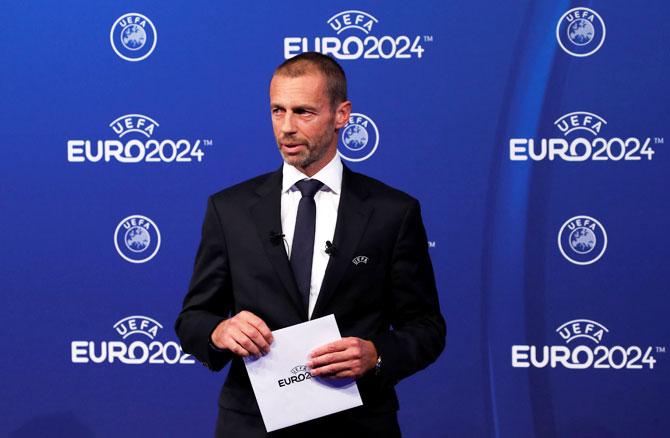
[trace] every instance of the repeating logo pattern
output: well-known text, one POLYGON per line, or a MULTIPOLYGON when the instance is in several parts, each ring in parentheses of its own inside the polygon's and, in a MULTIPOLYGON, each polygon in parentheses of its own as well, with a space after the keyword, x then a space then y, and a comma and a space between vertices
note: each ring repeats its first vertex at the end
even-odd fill
POLYGON ((160 125, 155 119, 145 115, 132 113, 121 116, 112 121, 109 126, 119 139, 91 140, 77 139, 67 140, 67 161, 77 163, 88 162, 95 163, 99 162, 138 163, 181 163, 202 162, 205 154, 202 146, 210 146, 214 143, 210 140, 179 138, 174 139, 168 138, 158 139, 153 137, 156 130, 160 125))
POLYGON ((528 345, 513 345, 511 361, 514 368, 565 368, 574 370, 593 369, 631 369, 638 370, 645 369, 654 370, 656 363, 655 352, 665 350, 648 346, 631 346, 625 347, 618 345, 610 347, 601 344, 609 329, 599 322, 589 319, 575 319, 561 324, 555 331, 567 345, 546 345, 542 346, 528 345))
POLYGON ((120 221, 115 230, 114 235, 114 245, 119 255, 125 260, 129 262, 138 264, 147 262, 156 256, 160 247, 161 241, 160 231, 154 221, 143 215, 131 215, 120 221))
POLYGON ((177 342, 169 341, 164 343, 155 340, 159 332, 163 329, 163 325, 153 318, 140 315, 133 315, 121 319, 112 325, 117 335, 121 337, 122 341, 95 341, 77 340, 71 342, 71 362, 81 364, 119 363, 129 365, 152 364, 194 364, 195 362, 191 355, 183 353, 181 346, 177 342))
POLYGON ((421 59, 425 50, 423 43, 432 41, 432 35, 401 35, 397 36, 387 35, 378 37, 371 34, 379 20, 370 13, 359 10, 345 10, 334 15, 327 19, 326 23, 336 36, 297 37, 293 36, 284 38, 284 58, 287 59, 304 52, 315 51, 342 60, 371 59, 421 59))
POLYGON ((342 158, 348 161, 356 162, 363 161, 371 157, 376 151, 379 144, 379 129, 371 117, 361 113, 351 113, 348 123, 341 129, 340 140, 338 147, 339 153, 342 158))
POLYGON ((583 7, 579 7, 568 10, 559 20, 556 27, 556 38, 561 48, 567 53, 576 57, 586 57, 591 55, 598 51, 604 43, 606 32, 605 23, 599 14, 591 9, 583 7))
POLYGON ((115 53, 121 58, 127 61, 134 62, 141 61, 147 58, 155 49, 157 42, 157 32, 155 27, 151 20, 142 14, 136 13, 127 13, 118 18, 114 23, 110 31, 110 43, 115 53))
MULTIPOLYGON (((654 154, 649 138, 602 137, 608 131, 608 121, 594 112, 572 111, 554 120, 555 137, 510 139, 510 159, 516 161, 562 160, 570 162, 592 160, 651 160, 654 154)), ((558 326, 554 333, 565 345, 513 345, 512 350, 512 366, 519 368, 571 368, 654 369, 653 347, 604 346, 611 330, 599 322, 588 319, 573 319, 558 326)), ((431 38, 420 35, 375 35, 381 27, 379 18, 360 10, 344 10, 325 20, 329 36, 284 37, 284 57, 289 58, 303 52, 314 50, 341 60, 374 59, 421 59, 431 38)), ((121 163, 202 161, 201 140, 160 140, 154 137, 161 125, 153 118, 142 114, 131 113, 115 118, 109 126, 117 138, 105 140, 68 140, 68 162, 117 162, 121 163)), ((175 341, 163 343, 155 340, 164 328, 156 319, 134 314, 113 323, 113 330, 121 338, 111 341, 73 341, 71 347, 72 363, 195 363, 175 341)), ((605 23, 597 11, 579 6, 563 13, 556 26, 556 36, 559 46, 572 57, 587 57, 597 52, 604 44, 606 33, 605 23)), ((572 264, 589 265, 601 259, 607 248, 607 234, 603 225, 593 217, 581 215, 566 220, 558 232, 557 241, 560 253, 572 264)), ((127 13, 116 19, 110 31, 110 41, 113 51, 124 61, 137 62, 146 59, 155 51, 158 38, 156 28, 149 18, 139 13, 127 13)), ((161 244, 161 234, 155 222, 144 215, 131 215, 120 221, 114 232, 114 246, 122 259, 135 264, 147 263, 157 255, 161 244)), ((371 117, 361 113, 352 113, 348 123, 341 130, 338 149, 342 159, 354 162, 366 161, 376 152, 380 141, 379 129, 371 117)), ((310 379, 309 371, 303 364, 292 368, 288 377, 276 381, 282 387, 310 379)), ((351 262, 356 265, 369 263, 367 256, 357 256, 351 262)))
POLYGON ((603 255, 607 247, 607 234, 602 224, 597 220, 591 217, 580 215, 568 219, 561 227, 558 234, 558 246, 560 251, 564 258, 574 264, 581 265, 587 265, 597 262, 603 255))
POLYGON ((607 123, 604 118, 592 112, 582 111, 578 111, 565 114, 554 121, 554 126, 559 132, 560 136, 539 139, 529 138, 511 138, 509 142, 509 157, 511 161, 542 161, 546 160, 553 161, 579 162, 590 161, 651 161, 655 155, 654 144, 651 137, 605 137, 601 132, 607 123))
POLYGON ((137 13, 127 13, 118 18, 114 23, 110 31, 110 43, 115 53, 121 58, 127 61, 134 62, 141 61, 147 58, 154 50, 156 46, 158 37, 156 29, 152 21, 144 15, 137 13))

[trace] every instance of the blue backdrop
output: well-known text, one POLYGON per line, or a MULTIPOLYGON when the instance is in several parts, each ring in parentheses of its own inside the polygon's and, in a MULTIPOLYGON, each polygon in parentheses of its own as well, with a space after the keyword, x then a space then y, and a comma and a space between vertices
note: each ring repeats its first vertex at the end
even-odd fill
POLYGON ((406 436, 667 436, 670 382, 668 370, 669 255, 668 132, 670 5, 665 1, 414 1, 303 2, 143 1, 89 2, 2 2, 0 93, 2 248, 2 360, 0 434, 12 436, 210 436, 213 432, 218 391, 226 373, 211 373, 180 352, 172 327, 187 288, 208 194, 281 165, 271 130, 267 89, 272 71, 287 56, 318 49, 339 58, 348 76, 355 117, 344 131, 339 148, 349 166, 410 193, 421 200, 443 310, 449 327, 446 351, 433 366, 399 384, 401 428, 406 436))

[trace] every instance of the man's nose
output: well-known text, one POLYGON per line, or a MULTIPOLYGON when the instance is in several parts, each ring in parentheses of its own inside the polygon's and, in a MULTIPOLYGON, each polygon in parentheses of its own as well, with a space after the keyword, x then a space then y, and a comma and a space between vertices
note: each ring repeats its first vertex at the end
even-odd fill
POLYGON ((292 134, 296 132, 293 117, 294 116, 290 113, 288 112, 284 115, 283 120, 281 126, 281 130, 283 134, 292 134))

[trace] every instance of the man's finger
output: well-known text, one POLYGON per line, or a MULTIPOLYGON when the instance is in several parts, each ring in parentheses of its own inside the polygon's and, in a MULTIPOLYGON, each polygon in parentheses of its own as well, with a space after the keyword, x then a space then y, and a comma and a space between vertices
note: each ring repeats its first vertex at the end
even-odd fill
POLYGON ((264 338, 269 345, 273 342, 273 338, 272 334, 270 330, 263 320, 251 312, 245 311, 244 314, 244 319, 257 329, 261 334, 264 338))
POLYGON ((320 347, 312 351, 310 355, 311 358, 317 357, 329 353, 333 353, 344 350, 348 347, 347 343, 344 339, 340 339, 342 340, 335 341, 320 347))
POLYGON ((347 351, 332 353, 328 353, 315 357, 309 361, 308 360, 307 366, 311 368, 315 368, 334 363, 343 362, 347 361, 352 359, 352 355, 347 351))
POLYGON ((263 336, 261 334, 256 327, 250 324, 243 324, 240 329, 263 353, 267 353, 270 347, 263 336))
POLYGON ((225 347, 236 355, 244 357, 248 356, 250 353, 246 350, 240 345, 231 337, 229 337, 227 342, 225 342, 225 347))
POLYGON ((260 351, 251 339, 243 332, 239 331, 231 335, 232 339, 236 342, 249 353, 258 356, 260 355, 260 351))
POLYGON ((316 369, 311 370, 310 372, 313 376, 328 375, 333 375, 339 372, 346 370, 350 370, 354 362, 348 361, 346 362, 340 362, 332 364, 327 365, 316 369))

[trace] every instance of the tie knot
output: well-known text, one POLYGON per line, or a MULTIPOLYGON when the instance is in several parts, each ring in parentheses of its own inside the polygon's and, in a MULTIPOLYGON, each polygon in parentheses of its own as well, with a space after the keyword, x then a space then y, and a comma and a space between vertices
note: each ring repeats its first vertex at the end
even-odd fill
POLYGON ((306 197, 313 198, 315 194, 319 191, 323 184, 320 180, 310 179, 308 180, 303 180, 299 181, 295 184, 301 193, 302 197, 306 197))

